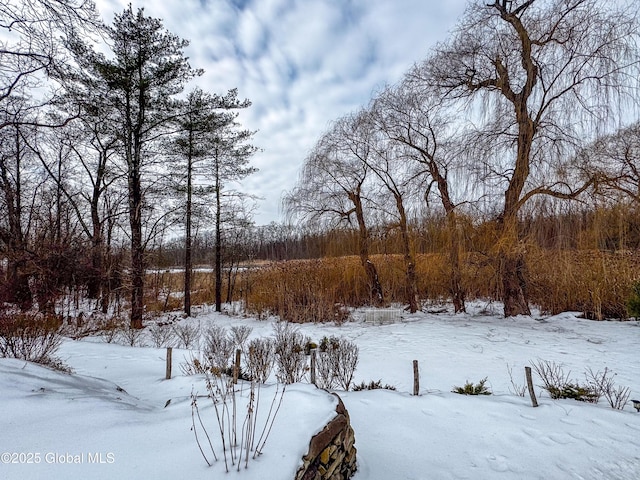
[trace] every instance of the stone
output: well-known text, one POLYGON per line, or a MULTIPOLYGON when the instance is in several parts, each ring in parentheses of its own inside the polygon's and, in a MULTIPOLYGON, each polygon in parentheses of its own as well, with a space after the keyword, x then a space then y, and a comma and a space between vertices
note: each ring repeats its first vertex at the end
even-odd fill
POLYGON ((355 435, 350 423, 349 415, 340 397, 334 393, 337 399, 336 416, 317 434, 312 437, 307 454, 303 458, 303 465, 296 474, 295 480, 348 480, 357 470, 356 461, 355 435))
POLYGON ((338 471, 339 473, 341 470, 342 462, 344 459, 344 453, 342 453, 342 454, 338 456, 334 462, 332 462, 331 466, 327 471, 326 477, 330 479, 334 472, 338 471))
POLYGON ((329 462, 331 453, 329 448, 327 448, 323 450, 319 457, 321 464, 327 465, 329 462))

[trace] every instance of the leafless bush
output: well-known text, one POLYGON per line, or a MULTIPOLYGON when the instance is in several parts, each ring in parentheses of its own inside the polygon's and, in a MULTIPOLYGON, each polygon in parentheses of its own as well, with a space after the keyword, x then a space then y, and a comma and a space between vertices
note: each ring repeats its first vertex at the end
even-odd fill
POLYGON ((570 373, 565 374, 561 366, 553 362, 539 360, 531 363, 534 370, 541 379, 543 383, 542 387, 550 393, 551 398, 556 399, 561 398, 560 393, 569 382, 570 373))
POLYGON ((137 346, 141 346, 143 342, 143 330, 141 329, 134 328, 129 325, 123 328, 118 331, 118 338, 122 344, 134 347, 137 346))
POLYGON ((250 326, 232 326, 230 329, 231 338, 235 346, 245 352, 245 346, 249 336, 253 330, 250 326))
POLYGON ((279 322, 274 325, 275 348, 277 371, 276 376, 279 381, 285 384, 289 384, 298 382, 302 380, 307 370, 307 359, 305 353, 305 345, 310 341, 288 322, 279 322))
POLYGON ((598 392, 598 397, 603 396, 606 398, 612 409, 622 410, 628 401, 630 394, 630 390, 628 387, 614 386, 614 378, 616 374, 615 374, 606 367, 603 372, 598 371, 594 373, 590 367, 585 374, 587 382, 594 391, 598 392))
POLYGON ((247 360, 247 367, 250 377, 255 381, 259 383, 265 383, 270 375, 274 365, 275 359, 275 340, 268 338, 258 338, 249 342, 247 360))
POLYGON ((103 341, 107 343, 111 343, 115 341, 119 336, 121 330, 125 328, 125 321, 118 317, 113 317, 102 322, 99 328, 99 334, 103 341))
MULTIPOLYGON (((286 387, 277 383, 266 418, 263 414, 263 422, 258 423, 258 412, 261 406, 260 395, 260 384, 253 381, 249 390, 244 390, 244 395, 234 388, 233 379, 216 368, 204 371, 208 397, 212 401, 217 422, 219 436, 222 446, 222 455, 227 473, 234 467, 239 471, 242 465, 248 469, 250 454, 253 460, 262 453, 283 400, 286 387), (239 413, 245 411, 244 417, 239 413)), ((198 447, 208 466, 219 459, 204 422, 201 417, 198 405, 198 395, 192 391, 192 427, 198 447), (203 432, 207 440, 207 444, 198 436, 198 432, 203 432)))
POLYGON ((570 380, 570 372, 565 374, 561 366, 549 361, 539 360, 531 364, 533 368, 543 381, 543 388, 549 392, 551 399, 557 399, 568 398, 591 403, 597 403, 600 396, 599 390, 595 389, 589 384, 581 385, 577 382, 570 380))
POLYGON ((77 339, 101 333, 105 326, 109 323, 110 319, 104 314, 95 311, 86 316, 81 311, 75 316, 68 315, 65 319, 60 331, 60 334, 70 338, 77 339))
MULTIPOLYGON (((249 343, 246 363, 251 379, 250 390, 234 388, 234 381, 229 367, 236 347, 242 348, 247 341, 251 329, 247 327, 232 328, 230 332, 218 325, 213 325, 204 332, 204 344, 202 357, 193 356, 182 365, 183 372, 190 374, 199 373, 204 374, 209 398, 212 399, 222 446, 222 454, 227 472, 234 465, 239 471, 241 463, 247 468, 251 451, 253 459, 262 452, 282 402, 285 387, 278 383, 263 424, 258 425, 258 411, 261 405, 260 394, 263 384, 269 376, 274 364, 275 339, 255 339, 249 343), (243 420, 240 414, 246 404, 246 413, 243 420)), ((218 459, 212 441, 200 416, 197 395, 192 394, 192 428, 200 451, 207 463, 212 464, 207 455, 212 455, 214 460, 218 459), (206 445, 198 438, 198 431, 204 432, 207 439, 209 454, 205 453, 206 445)))
POLYGON ((349 390, 358 362, 359 349, 355 343, 343 338, 332 337, 327 352, 333 359, 332 363, 335 377, 338 386, 342 387, 345 391, 349 390))
POLYGON ((185 360, 179 364, 180 369, 184 376, 190 376, 199 374, 203 374, 210 369, 209 361, 203 356, 190 351, 189 354, 189 358, 185 357, 185 360))
POLYGON ((509 389, 512 393, 521 397, 524 397, 528 389, 526 385, 519 384, 514 380, 512 367, 507 364, 507 368, 510 379, 511 386, 509 389))
POLYGON ((200 328, 198 324, 187 322, 182 323, 175 323, 173 326, 173 330, 178 340, 178 346, 188 349, 195 348, 197 347, 200 336, 200 328))
POLYGON ((359 348, 355 344, 346 339, 332 336, 322 338, 319 347, 319 353, 316 360, 316 384, 321 388, 331 389, 336 387, 340 387, 346 391, 350 388, 354 373, 358 363, 359 348))
POLYGON ((336 381, 334 365, 333 366, 334 358, 327 353, 320 351, 316 357, 316 385, 321 388, 330 390, 336 386, 336 381))
POLYGON ((175 334, 173 330, 170 325, 164 324, 157 324, 157 323, 148 327, 147 331, 150 339, 153 345, 157 348, 170 347, 174 346, 175 340, 175 334))
POLYGON ((1 313, 0 318, 0 356, 21 359, 45 365, 64 370, 68 370, 55 355, 62 341, 60 334, 61 320, 54 316, 47 316, 22 313, 13 315, 1 313))
POLYGON ((234 351, 234 344, 227 330, 219 325, 212 325, 205 331, 203 341, 203 353, 213 367, 217 369, 221 372, 225 372, 229 367, 231 363, 234 351))

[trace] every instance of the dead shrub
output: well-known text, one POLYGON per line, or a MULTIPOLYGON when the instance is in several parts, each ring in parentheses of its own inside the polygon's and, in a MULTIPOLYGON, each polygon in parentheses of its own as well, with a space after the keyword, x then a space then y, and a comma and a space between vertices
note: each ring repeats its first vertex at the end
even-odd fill
POLYGON ((241 350, 246 353, 245 347, 248 339, 253 330, 251 327, 242 325, 240 326, 232 326, 230 329, 230 335, 231 339, 235 346, 241 350))
POLYGON ((637 277, 637 273, 640 268, 640 254, 627 252, 579 251, 566 250, 560 251, 535 249, 530 251, 527 259, 530 273, 530 301, 539 306, 544 311, 555 314, 565 311, 581 311, 585 318, 600 320, 607 318, 627 318, 627 300, 631 292, 631 286, 637 277))
POLYGON ((0 313, 0 356, 25 360, 45 365, 61 370, 69 370, 55 355, 62 341, 60 333, 62 322, 59 317, 52 315, 21 313, 12 314, 6 313, 0 313))
POLYGON ((308 369, 307 364, 307 357, 305 353, 305 345, 310 342, 309 338, 304 336, 292 325, 287 322, 274 323, 274 331, 275 343, 274 348, 277 370, 276 376, 279 382, 286 384, 300 382, 304 377, 308 369))
POLYGON ((346 391, 350 388, 352 381, 358 362, 358 356, 359 350, 356 344, 346 339, 333 336, 329 337, 324 337, 319 344, 319 351, 316 360, 316 383, 321 388, 330 389, 339 387, 346 391))
POLYGON ((190 350, 189 354, 189 358, 185 357, 184 361, 179 364, 180 369, 184 376, 190 376, 199 374, 203 374, 209 371, 211 367, 210 366, 208 361, 204 355, 196 353, 190 350))
POLYGON ((234 343, 226 329, 218 325, 212 325, 205 330, 203 337, 203 352, 212 367, 219 372, 225 372, 229 370, 234 352, 234 343))
POLYGON ((565 373, 561 366, 554 362, 542 360, 531 363, 534 370, 543 381, 543 387, 549 394, 552 399, 571 399, 591 403, 597 403, 600 397, 601 393, 599 389, 591 383, 581 385, 576 381, 570 380, 570 372, 565 373))
POLYGON ((350 314, 344 305, 357 305, 362 303, 362 299, 368 296, 364 270, 358 271, 361 267, 355 257, 348 258, 280 262, 259 269, 251 273, 251 291, 246 294, 247 310, 258 315, 270 314, 279 316, 282 320, 294 323, 321 322, 336 322, 341 323, 347 320, 350 314))
POLYGON ((175 343, 175 333, 172 327, 168 324, 164 324, 154 323, 147 328, 148 337, 155 348, 160 348, 173 347, 175 343))
POLYGON ((604 371, 593 372, 593 370, 589 368, 585 374, 588 383, 592 390, 598 392, 598 396, 604 396, 611 408, 619 410, 623 409, 629 399, 630 393, 629 387, 615 386, 614 376, 617 375, 605 367, 604 371))
POLYGON ((133 347, 142 346, 144 338, 143 330, 141 329, 134 328, 128 325, 118 330, 117 339, 118 337, 119 343, 125 345, 133 347))
POLYGON ((269 377, 273 368, 275 361, 275 340, 268 338, 257 338, 250 341, 248 346, 247 365, 247 370, 251 378, 258 383, 265 383, 269 377))
MULTIPOLYGON (((527 269, 529 301, 545 312, 555 314, 565 311, 582 311, 585 318, 600 320, 607 318, 628 318, 627 304, 640 267, 640 252, 610 252, 591 250, 563 250, 543 249, 527 241, 524 252, 527 269)), ((250 288, 244 294, 247 311, 263 317, 270 314, 295 323, 335 321, 339 323, 350 318, 349 307, 359 307, 370 303, 367 279, 358 257, 347 257, 289 261, 276 263, 248 272, 250 288)), ((477 240, 483 248, 461 254, 461 280, 468 299, 500 299, 502 286, 490 244, 484 240, 477 240)), ((447 301, 450 297, 450 267, 445 253, 416 254, 417 285, 420 298, 427 301, 447 301)), ((372 262, 376 265, 386 301, 400 304, 404 299, 405 273, 401 255, 372 255, 372 262)))
POLYGON ((182 323, 178 322, 173 324, 172 328, 178 340, 178 346, 187 349, 196 348, 200 339, 200 326, 197 324, 189 322, 184 322, 182 323))
POLYGON ((99 334, 103 341, 107 343, 111 343, 119 337, 121 330, 126 329, 126 321, 119 317, 114 317, 112 318, 106 319, 102 322, 99 328, 99 334))

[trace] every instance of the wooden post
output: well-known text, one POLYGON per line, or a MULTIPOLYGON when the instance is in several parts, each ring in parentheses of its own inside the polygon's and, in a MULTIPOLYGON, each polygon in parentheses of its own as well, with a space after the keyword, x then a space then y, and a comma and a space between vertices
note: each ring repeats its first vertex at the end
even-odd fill
POLYGON ((235 361, 233 371, 233 384, 237 384, 238 379, 240 372, 241 352, 240 348, 236 350, 235 361))
POLYGON ((313 347, 310 351, 310 358, 311 356, 310 365, 310 371, 311 383, 315 385, 316 385, 316 360, 317 350, 313 347))
POLYGON ((165 377, 167 380, 171 379, 172 373, 172 347, 167 347, 166 360, 166 373, 165 377))
POLYGON ((525 369, 527 384, 532 404, 533 407, 537 407, 538 403, 535 394, 532 379, 531 371, 531 367, 526 366, 525 369))
POLYGON ((414 377, 413 394, 415 396, 419 395, 419 373, 418 362, 417 360, 413 360, 413 373, 414 377))

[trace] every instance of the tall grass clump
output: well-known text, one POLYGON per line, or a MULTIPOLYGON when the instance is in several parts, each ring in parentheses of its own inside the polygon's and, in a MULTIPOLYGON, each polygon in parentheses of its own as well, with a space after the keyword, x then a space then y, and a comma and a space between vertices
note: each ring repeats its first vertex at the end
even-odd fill
POLYGON ((528 253, 528 261, 530 276, 530 301, 548 313, 555 314, 565 311, 580 311, 585 318, 597 320, 608 318, 628 318, 627 303, 630 293, 630 288, 640 267, 640 257, 637 253, 625 252, 581 251, 553 251, 537 249, 528 253))
POLYGON ((247 296, 247 307, 250 312, 261 315, 268 314, 277 315, 283 320, 295 323, 320 322, 344 322, 348 317, 348 311, 343 306, 357 304, 367 293, 366 278, 357 271, 360 267, 355 257, 342 259, 324 259, 280 262, 269 265, 253 272, 250 280, 251 288, 247 296))

